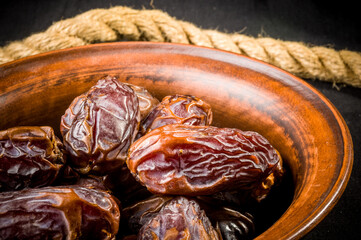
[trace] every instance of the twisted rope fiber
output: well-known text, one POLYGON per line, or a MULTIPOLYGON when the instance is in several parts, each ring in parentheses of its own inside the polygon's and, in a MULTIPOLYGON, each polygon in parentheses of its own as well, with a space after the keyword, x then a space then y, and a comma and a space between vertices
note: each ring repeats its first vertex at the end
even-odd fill
POLYGON ((331 48, 320 46, 309 47, 305 44, 300 42, 284 41, 266 37, 255 38, 241 34, 228 34, 213 30, 202 29, 189 22, 178 20, 159 10, 138 10, 121 6, 105 9, 95 9, 85 12, 74 17, 53 23, 46 31, 34 34, 20 41, 12 42, 0 49, 0 64, 24 57, 48 51, 91 44, 101 42, 111 42, 123 40, 182 43, 215 48, 241 54, 261 60, 281 68, 299 77, 304 78, 345 84, 356 87, 361 87, 361 53, 345 50, 338 51, 331 48))

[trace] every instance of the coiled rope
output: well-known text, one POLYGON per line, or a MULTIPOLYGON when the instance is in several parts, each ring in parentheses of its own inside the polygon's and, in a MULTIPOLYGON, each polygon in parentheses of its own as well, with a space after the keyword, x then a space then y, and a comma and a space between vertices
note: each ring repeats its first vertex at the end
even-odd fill
POLYGON ((232 34, 224 33, 214 30, 207 30, 199 28, 193 24, 185 21, 177 20, 161 10, 138 10, 121 6, 106 9, 96 9, 85 12, 74 17, 56 22, 45 31, 34 34, 20 41, 12 42, 0 49, 0 64, 24 57, 48 51, 102 42, 111 42, 124 40, 133 41, 145 41, 183 43, 216 48, 241 54, 261 60, 281 68, 299 77, 344 84, 356 87, 361 87, 361 53, 345 50, 338 51, 329 47, 317 46, 310 47, 301 42, 284 41, 267 37, 260 37, 256 38, 236 33, 232 34))

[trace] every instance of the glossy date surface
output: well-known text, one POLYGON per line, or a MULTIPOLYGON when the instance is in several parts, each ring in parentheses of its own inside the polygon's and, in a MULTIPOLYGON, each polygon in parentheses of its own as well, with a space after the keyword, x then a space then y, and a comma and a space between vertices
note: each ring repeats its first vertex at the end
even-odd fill
POLYGON ((220 239, 218 234, 212 226, 210 221, 203 210, 200 207, 197 202, 188 199, 184 197, 177 197, 167 202, 162 208, 157 215, 156 215, 143 225, 138 235, 138 239, 196 239, 194 240, 203 239, 220 239))
POLYGON ((195 199, 200 205, 200 206, 206 213, 210 220, 211 220, 212 224, 222 237, 223 240, 241 240, 250 239, 254 237, 255 229, 254 219, 253 215, 247 212, 241 211, 233 207, 227 206, 226 207, 225 202, 220 202, 214 201, 213 197, 205 196, 200 196, 195 199))
POLYGON ((138 98, 139 102, 140 114, 140 118, 143 119, 159 104, 159 100, 151 95, 144 87, 139 86, 127 83, 126 84, 126 85, 132 88, 138 98))
POLYGON ((138 99, 134 92, 131 88, 120 82, 116 78, 108 77, 98 81, 89 91, 75 98, 61 119, 60 130, 63 137, 64 146, 70 155, 70 164, 78 171, 83 174, 96 174, 103 175, 124 164, 128 148, 134 139, 139 127, 140 118, 139 105, 138 99))
POLYGON ((158 213, 166 203, 175 197, 163 195, 154 195, 146 199, 141 200, 127 207, 122 210, 122 219, 129 229, 131 233, 136 234, 139 232, 140 228, 158 214, 158 213))
POLYGON ((251 239, 254 234, 255 230, 253 219, 251 215, 243 214, 234 210, 225 208, 224 210, 217 213, 218 216, 216 222, 216 227, 217 231, 221 234, 223 240, 247 240, 251 239))
MULTIPOLYGON (((187 199, 197 202, 211 222, 212 225, 222 237, 223 240, 238 239, 251 239, 254 235, 255 231, 254 218, 250 213, 239 211, 232 207, 226 207, 224 202, 222 203, 215 201, 212 197, 204 196, 200 197, 192 198, 187 199)), ((122 211, 123 226, 127 224, 129 234, 137 234, 142 226, 144 225, 157 215, 162 208, 170 201, 176 197, 164 195, 154 195, 125 208, 122 211)))
POLYGON ((130 149, 127 164, 133 175, 153 193, 161 194, 187 195, 192 196, 213 194, 221 191, 234 190, 249 190, 258 189, 266 178, 273 172, 280 159, 276 151, 266 139, 258 133, 228 128, 219 128, 211 126, 191 126, 172 124, 155 129, 133 143, 130 149))
POLYGON ((0 191, 13 190, 19 190, 28 187, 39 187, 49 185, 55 181, 65 162, 61 148, 61 143, 54 134, 53 128, 46 126, 22 126, 0 131, 0 191))
POLYGON ((0 239, 111 239, 116 235, 119 226, 120 210, 114 198, 108 193, 104 191, 77 186, 67 186, 65 187, 48 187, 29 189, 25 189, 20 191, 0 193, 0 239))
POLYGON ((148 132, 154 129, 165 125, 172 124, 199 125, 210 125, 212 122, 213 116, 210 105, 204 101, 196 97, 189 95, 171 95, 163 98, 162 100, 149 114, 141 123, 140 127, 140 131, 143 135, 148 132))

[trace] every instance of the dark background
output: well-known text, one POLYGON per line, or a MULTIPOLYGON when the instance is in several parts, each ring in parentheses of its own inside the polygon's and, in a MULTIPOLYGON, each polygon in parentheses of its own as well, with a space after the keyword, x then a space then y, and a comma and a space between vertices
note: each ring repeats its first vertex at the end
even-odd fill
MULTIPOLYGON (((223 32, 238 32, 252 36, 266 36, 283 40, 304 42, 313 45, 329 46, 338 50, 345 49, 355 51, 361 51, 361 28, 358 1, 345 0, 341 1, 281 0, 276 1, 258 0, 210 0, 206 1, 186 0, 129 0, 125 1, 97 0, 51 0, 25 1, 13 0, 1 5, 0 12, 0 47, 12 41, 20 40, 34 33, 46 30, 53 22, 72 17, 85 11, 95 8, 107 8, 119 5, 128 6, 138 9, 145 8, 149 9, 154 8, 163 10, 177 19, 191 22, 199 27, 207 29, 216 29, 223 32)), ((355 153, 353 171, 348 185, 343 195, 329 215, 308 234, 303 239, 360 239, 361 227, 361 175, 360 171, 361 165, 361 107, 361 89, 347 86, 338 90, 329 83, 305 79, 323 93, 338 109, 349 127, 353 140, 355 153)))

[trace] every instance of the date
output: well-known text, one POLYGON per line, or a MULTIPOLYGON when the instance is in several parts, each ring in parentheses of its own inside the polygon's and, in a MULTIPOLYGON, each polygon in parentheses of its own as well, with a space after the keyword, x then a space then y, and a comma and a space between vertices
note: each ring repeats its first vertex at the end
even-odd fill
POLYGON ((188 199, 184 197, 178 197, 171 200, 164 205, 157 215, 152 218, 146 223, 141 228, 138 235, 138 239, 215 239, 220 239, 220 238, 217 232, 212 226, 210 221, 203 210, 200 207, 197 202, 188 199))
POLYGON ((221 235, 223 240, 241 240, 250 239, 254 236, 255 230, 254 217, 250 213, 246 212, 241 212, 225 205, 224 202, 220 203, 216 201, 211 197, 205 196, 200 196, 196 199, 200 206, 206 213, 215 228, 221 235))
POLYGON ((93 174, 104 175, 116 168, 120 167, 124 164, 128 149, 138 131, 140 119, 139 103, 137 97, 132 89, 119 81, 116 78, 108 77, 98 81, 89 91, 75 98, 61 119, 60 130, 63 137, 64 146, 70 156, 69 162, 73 168, 83 174, 93 174))
POLYGON ((222 205, 227 204, 244 207, 245 206, 251 207, 256 205, 266 198, 275 187, 279 187, 285 173, 285 170, 283 165, 283 161, 281 155, 276 151, 277 155, 278 153, 279 160, 278 164, 274 167, 272 173, 268 175, 266 179, 259 185, 255 189, 251 189, 247 191, 243 190, 224 191, 213 194, 209 196, 212 200, 212 202, 218 202, 222 205))
POLYGON ((229 128, 219 128, 211 126, 192 126, 173 124, 155 129, 133 143, 129 150, 127 164, 132 174, 154 194, 165 194, 194 196, 199 195, 208 195, 223 191, 238 190, 257 190, 274 170, 279 162, 279 156, 276 151, 268 141, 258 133, 229 128))
POLYGON ((0 239, 70 239, 113 239, 117 232, 119 227, 120 211, 115 199, 107 192, 95 189, 86 188, 79 186, 68 186, 66 187, 48 187, 20 190, 22 191, 6 192, 0 193, 0 239))
POLYGON ((73 185, 83 187, 85 188, 102 190, 104 191, 111 192, 111 190, 105 185, 103 180, 102 177, 96 176, 86 176, 88 177, 83 177, 79 178, 75 184, 73 185))
POLYGON ((49 185, 53 183, 64 165, 65 161, 62 151, 61 152, 62 145, 58 138, 55 136, 52 128, 47 126, 22 126, 0 131, 0 191, 14 190, 18 190, 29 187, 40 187, 49 185))
POLYGON ((140 114, 140 118, 143 119, 159 104, 159 100, 151 95, 144 87, 139 86, 127 83, 126 84, 126 85, 132 88, 138 98, 139 102, 140 114))
POLYGON ((244 240, 251 239, 254 234, 255 228, 252 216, 249 214, 243 214, 237 211, 230 209, 224 208, 223 211, 218 212, 217 215, 216 227, 217 231, 221 234, 223 240, 244 240))
POLYGON ((137 234, 142 226, 145 224, 158 214, 159 212, 166 203, 173 199, 173 196, 159 195, 154 195, 148 198, 137 202, 132 205, 125 207, 122 211, 122 218, 124 222, 124 225, 127 225, 130 231, 130 233, 137 234))
MULTIPOLYGON (((217 202, 211 197, 204 196, 193 198, 192 200, 198 203, 201 209, 204 210, 212 225, 222 237, 222 239, 250 239, 253 235, 255 231, 253 216, 247 212, 241 212, 227 206, 223 206, 224 204, 217 202)), ((143 200, 123 209, 122 212, 123 226, 127 224, 130 231, 129 234, 137 234, 143 225, 144 225, 157 215, 162 208, 175 197, 164 195, 154 195, 151 197, 143 200)))
POLYGON ((213 116, 210 105, 204 101, 196 97, 189 95, 171 95, 163 98, 161 102, 157 105, 141 123, 139 132, 143 135, 152 130, 159 127, 170 124, 200 125, 210 125, 212 122, 213 116))

